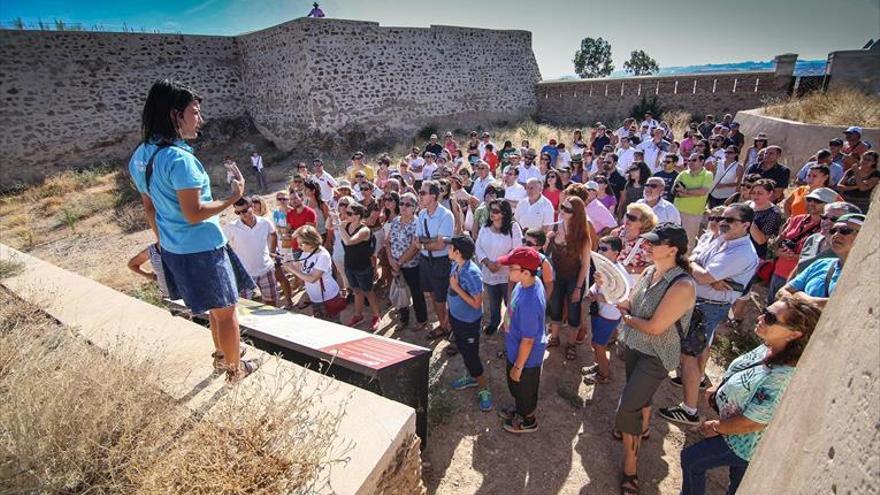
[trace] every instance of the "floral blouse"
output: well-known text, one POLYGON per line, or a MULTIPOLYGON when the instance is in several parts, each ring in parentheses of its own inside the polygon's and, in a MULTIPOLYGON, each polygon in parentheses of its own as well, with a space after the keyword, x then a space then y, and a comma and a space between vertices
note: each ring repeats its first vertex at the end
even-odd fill
MULTIPOLYGON (((416 220, 414 219, 408 223, 403 223, 400 216, 396 216, 390 223, 389 236, 389 242, 391 249, 391 258, 398 260, 408 249, 416 237, 416 220)), ((418 256, 415 256, 401 267, 408 268, 418 265, 418 256)))
MULTIPOLYGON (((725 372, 722 385, 717 392, 715 398, 721 419, 725 420, 737 416, 743 416, 757 423, 768 424, 772 418, 782 398, 783 394, 795 371, 794 367, 775 364, 772 368, 762 363, 770 349, 765 345, 761 345, 734 360, 725 372)), ((762 436, 762 430, 753 433, 724 435, 724 440, 735 454, 746 461, 750 460, 762 436)))
POLYGON ((625 235, 625 229, 621 228, 618 235, 621 239, 623 246, 617 260, 626 268, 629 273, 641 273, 650 263, 642 246, 645 241, 641 237, 637 237, 635 240, 631 241, 626 240, 625 235))

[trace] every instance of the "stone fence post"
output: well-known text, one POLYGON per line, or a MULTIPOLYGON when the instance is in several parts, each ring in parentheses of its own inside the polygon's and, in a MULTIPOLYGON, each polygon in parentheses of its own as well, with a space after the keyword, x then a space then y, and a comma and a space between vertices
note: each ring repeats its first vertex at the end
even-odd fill
POLYGON ((775 64, 774 75, 774 86, 778 91, 787 93, 791 91, 794 81, 794 72, 795 66, 798 56, 797 54, 788 53, 776 56, 774 60, 775 64))

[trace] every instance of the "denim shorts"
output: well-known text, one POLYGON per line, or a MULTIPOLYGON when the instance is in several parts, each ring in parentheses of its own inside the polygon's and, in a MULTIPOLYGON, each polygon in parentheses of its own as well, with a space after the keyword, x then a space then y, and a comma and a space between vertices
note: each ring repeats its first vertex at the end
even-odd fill
POLYGON ((212 309, 224 308, 235 305, 238 299, 239 290, 254 290, 256 286, 233 250, 227 245, 213 250, 187 254, 175 254, 166 250, 162 250, 162 258, 170 299, 182 299, 193 314, 200 314, 212 309))
POLYGON ((345 268, 345 274, 351 289, 358 289, 364 292, 372 292, 373 284, 374 271, 371 265, 361 269, 345 268))
POLYGON ((602 346, 606 346, 610 338, 620 321, 620 319, 612 320, 604 318, 600 316, 591 317, 592 336, 591 343, 602 346))
POLYGON ((713 341, 715 331, 719 324, 727 318, 731 304, 727 303, 719 304, 697 298, 696 306, 702 311, 704 318, 707 347, 710 347, 713 341))
POLYGON ((446 303, 449 286, 449 282, 451 266, 451 262, 448 256, 436 257, 427 257, 421 254, 419 262, 419 268, 420 284, 423 292, 431 292, 434 302, 439 303, 446 303))

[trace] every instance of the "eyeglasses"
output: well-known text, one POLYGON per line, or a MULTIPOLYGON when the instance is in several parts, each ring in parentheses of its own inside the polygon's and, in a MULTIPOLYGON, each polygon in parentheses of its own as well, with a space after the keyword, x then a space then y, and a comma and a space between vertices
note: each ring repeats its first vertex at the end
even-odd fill
POLYGON ((276 201, 282 202, 286 202, 289 201, 289 198, 285 197, 280 197, 276 198, 276 201))
POLYGON ((365 186, 358 189, 362 192, 372 192, 372 188, 368 187, 369 186, 365 186))
POLYGON ((606 252, 611 250, 610 249, 608 246, 604 246, 600 245, 599 247, 598 245, 598 251, 602 252, 606 252))
POLYGON ((721 216, 718 220, 719 222, 728 223, 743 222, 743 220, 738 218, 721 216))
POLYGON ((779 317, 774 313, 768 310, 764 310, 760 315, 763 319, 763 323, 767 326, 772 326, 778 324, 784 326, 784 323, 780 321, 779 317))
POLYGON ((251 210, 249 207, 248 209, 242 210, 234 210, 234 213, 239 216, 244 214, 250 211, 251 210))
POLYGON ((664 163, 670 164, 675 163, 671 160, 664 160, 664 163))
POLYGON ((721 216, 709 216, 708 219, 708 221, 713 222, 718 222, 722 221, 723 217, 721 216))
POLYGON ((415 207, 415 205, 411 203, 407 202, 401 202, 400 205, 400 207, 413 208, 415 207))
POLYGON ((653 189, 663 187, 663 186, 659 184, 649 183, 644 186, 647 188, 653 189))
POLYGON ((838 234, 847 236, 857 232, 856 230, 851 227, 847 226, 841 226, 839 227, 834 227, 830 229, 830 234, 834 235, 838 234))
POLYGON ((367 177, 364 175, 356 175, 355 178, 358 179, 363 179, 367 177))
POLYGON ((573 213, 574 209, 570 206, 567 206, 563 204, 559 206, 561 211, 569 214, 573 213))
POLYGON ((629 220, 631 222, 640 222, 641 220, 639 216, 629 213, 628 212, 625 216, 627 220, 629 220))
POLYGON ((821 215, 821 220, 826 221, 836 222, 838 220, 839 216, 824 215, 821 215))
POLYGON ((603 180, 597 180, 596 183, 599 184, 607 184, 607 182, 603 180))

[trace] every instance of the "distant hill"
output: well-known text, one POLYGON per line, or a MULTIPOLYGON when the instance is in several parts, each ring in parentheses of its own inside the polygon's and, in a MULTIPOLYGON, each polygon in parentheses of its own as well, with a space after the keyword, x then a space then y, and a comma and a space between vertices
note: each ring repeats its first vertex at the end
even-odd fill
MULTIPOLYGON (((673 75, 702 74, 720 72, 740 72, 751 71, 772 70, 775 62, 771 61, 749 61, 734 63, 710 64, 683 66, 661 67, 657 75, 673 75)), ((798 76, 809 75, 822 75, 825 70, 826 60, 797 60, 794 74, 798 76)), ((627 77, 630 75, 622 70, 617 70, 611 73, 612 78, 627 77)), ((572 74, 557 78, 561 80, 567 80, 578 79, 578 75, 572 74)))

